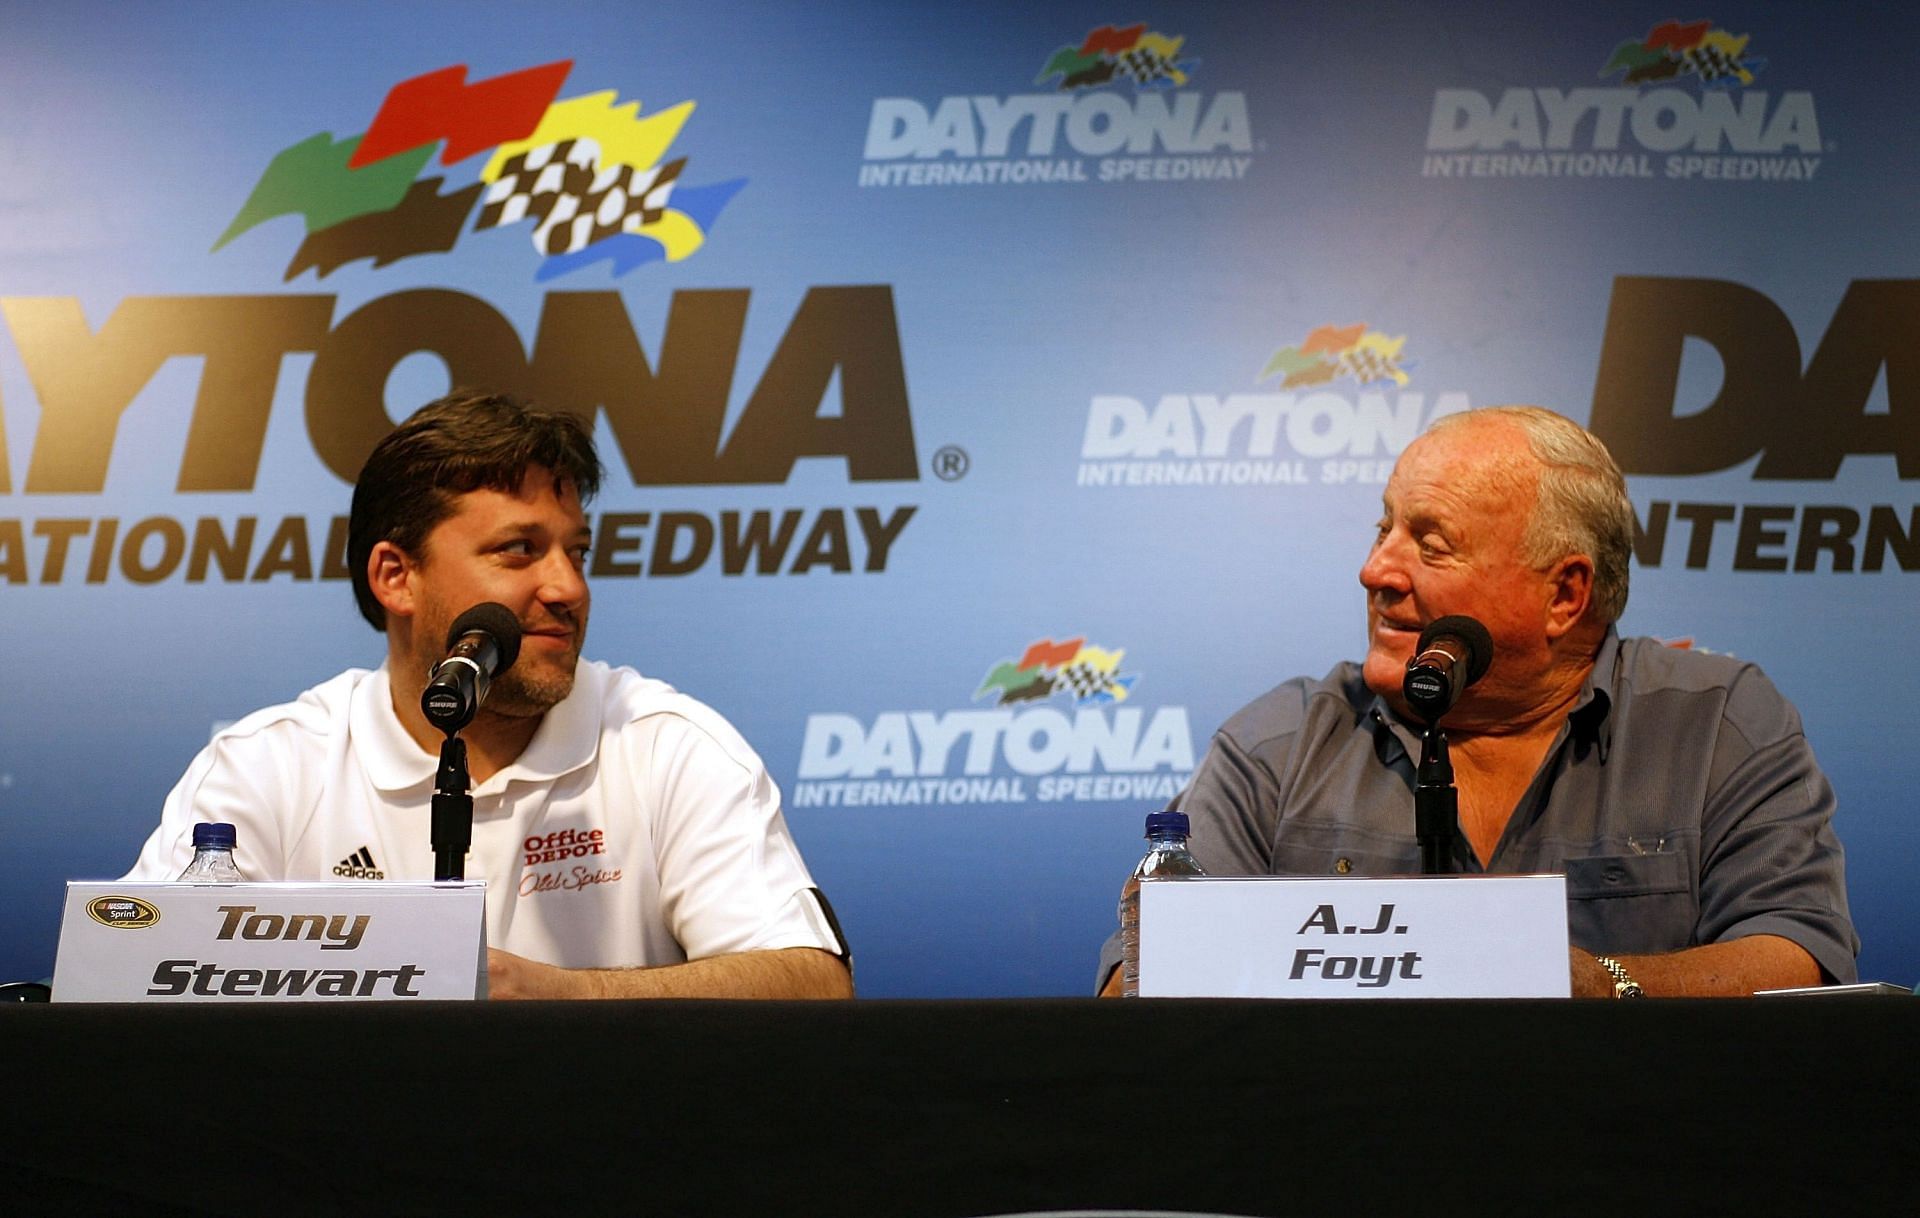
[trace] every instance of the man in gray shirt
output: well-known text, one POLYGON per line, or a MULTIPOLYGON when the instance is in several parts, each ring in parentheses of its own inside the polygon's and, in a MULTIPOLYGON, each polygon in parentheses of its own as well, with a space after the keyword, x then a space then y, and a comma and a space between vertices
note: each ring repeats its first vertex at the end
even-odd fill
MULTIPOLYGON (((1705 996, 1854 979, 1858 943, 1848 915, 1840 845, 1832 832, 1833 792, 1817 767, 1795 711, 1754 665, 1619 636, 1613 626, 1626 605, 1633 518, 1620 471, 1597 439, 1558 414, 1513 406, 1443 417, 1403 453, 1383 495, 1384 513, 1360 579, 1367 592, 1369 647, 1363 664, 1341 663, 1324 680, 1294 679, 1258 699, 1224 724, 1178 805, 1192 818, 1192 850, 1209 875, 1389 875, 1419 870, 1411 797, 1420 736, 1400 688, 1423 627, 1443 616, 1462 613, 1486 624, 1495 646, 1492 666, 1446 717, 1460 811, 1453 870, 1465 873, 1565 872, 1575 996, 1705 996)), ((1117 935, 1102 953, 1103 992, 1117 993, 1117 935)))

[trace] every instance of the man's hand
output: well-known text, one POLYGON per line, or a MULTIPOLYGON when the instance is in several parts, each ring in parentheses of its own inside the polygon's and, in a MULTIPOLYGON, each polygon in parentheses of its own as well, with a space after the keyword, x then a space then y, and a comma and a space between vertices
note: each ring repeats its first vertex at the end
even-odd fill
MULTIPOLYGON (((1758 990, 1819 985, 1823 979, 1821 970, 1810 954, 1793 941, 1774 935, 1756 935, 1660 955, 1613 956, 1649 997, 1724 997, 1749 996, 1758 990)), ((1571 989, 1574 997, 1612 998, 1615 980, 1593 955, 1578 948, 1570 948, 1571 989)))
MULTIPOLYGON (((1577 998, 1610 998, 1614 996, 1614 978, 1598 961, 1596 956, 1576 947, 1570 947, 1571 973, 1571 996, 1577 998)), ((1623 959, 1623 966, 1638 980, 1637 974, 1632 974, 1632 966, 1623 959)))
POLYGON ((553 999, 601 997, 592 991, 596 970, 569 970, 531 960, 499 949, 488 948, 488 995, 490 999, 553 999))
POLYGON ((496 949, 488 949, 490 999, 650 998, 658 997, 794 999, 853 997, 853 986, 847 965, 836 956, 816 948, 789 948, 717 956, 676 965, 629 969, 567 969, 535 961, 496 949))

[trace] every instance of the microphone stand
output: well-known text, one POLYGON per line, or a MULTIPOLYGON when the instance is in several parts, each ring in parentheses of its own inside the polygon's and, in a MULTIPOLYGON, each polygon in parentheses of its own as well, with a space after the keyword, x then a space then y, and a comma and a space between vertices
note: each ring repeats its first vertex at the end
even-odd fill
POLYGON ((456 617, 447 635, 447 656, 431 669, 421 697, 421 710, 426 719, 445 733, 431 803, 430 841, 435 855, 435 881, 464 880, 465 858, 472 841, 473 804, 466 746, 457 733, 473 721, 494 676, 507 670, 519 653, 521 630, 512 611, 497 603, 486 601, 456 617))
POLYGON ((1435 719, 1424 728, 1414 795, 1415 822, 1423 876, 1451 873, 1457 822, 1457 790, 1454 784, 1446 737, 1435 719))
POLYGON ((1460 614, 1436 619, 1422 630, 1414 657, 1409 660, 1401 691, 1408 704, 1425 722, 1414 791, 1415 823, 1423 876, 1452 873, 1458 827, 1458 799, 1447 741, 1439 722, 1462 694, 1488 670, 1493 658, 1493 641, 1484 624, 1460 614))
POLYGON ((465 858, 471 844, 473 811, 466 747, 455 731, 448 733, 442 746, 431 804, 430 836, 435 858, 435 881, 463 880, 465 858))

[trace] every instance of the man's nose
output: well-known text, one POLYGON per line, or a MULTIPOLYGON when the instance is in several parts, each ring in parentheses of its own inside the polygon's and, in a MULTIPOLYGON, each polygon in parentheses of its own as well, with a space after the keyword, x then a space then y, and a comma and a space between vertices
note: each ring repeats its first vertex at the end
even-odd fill
POLYGON ((542 602, 577 607, 586 599, 587 589, 584 572, 566 552, 556 550, 548 556, 542 567, 542 583, 539 595, 542 602))
POLYGON ((1370 592, 1385 591, 1403 593, 1410 591, 1411 584, 1401 550, 1393 535, 1389 534, 1374 544, 1359 571, 1359 582, 1370 592))

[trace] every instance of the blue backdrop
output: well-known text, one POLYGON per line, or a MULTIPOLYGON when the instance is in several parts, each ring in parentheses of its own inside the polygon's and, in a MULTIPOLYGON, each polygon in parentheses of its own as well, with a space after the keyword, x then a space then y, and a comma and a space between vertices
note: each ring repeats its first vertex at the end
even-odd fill
POLYGON ((497 385, 592 413, 612 477, 597 504, 593 655, 665 678, 725 712, 769 762, 810 865, 843 916, 869 996, 1083 993, 1147 812, 1179 786, 1219 720, 1275 682, 1360 652, 1359 568, 1391 460, 1437 411, 1533 401, 1592 425, 1620 454, 1643 525, 1626 628, 1757 659, 1796 703, 1837 790, 1864 976, 1916 980, 1916 713, 1900 692, 1920 682, 1905 636, 1920 565, 1920 240, 1910 219, 1918 151, 1905 71, 1920 19, 1896 7, 1747 3, 1694 18, 1632 4, 777 4, 8 5, 0 21, 0 621, 9 660, 0 705, 0 975, 49 973, 62 880, 123 872, 180 772, 214 727, 384 652, 355 612, 329 536, 358 460, 382 428, 455 382, 497 385))

